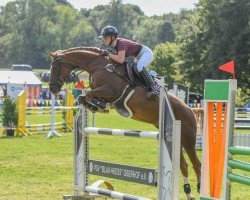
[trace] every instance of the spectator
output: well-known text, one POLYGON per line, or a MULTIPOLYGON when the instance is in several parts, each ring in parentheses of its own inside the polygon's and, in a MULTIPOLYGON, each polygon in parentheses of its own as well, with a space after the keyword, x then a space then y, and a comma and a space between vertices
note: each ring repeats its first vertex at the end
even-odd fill
POLYGON ((43 99, 51 99, 51 94, 48 88, 46 88, 46 89, 43 93, 42 95, 43 99))

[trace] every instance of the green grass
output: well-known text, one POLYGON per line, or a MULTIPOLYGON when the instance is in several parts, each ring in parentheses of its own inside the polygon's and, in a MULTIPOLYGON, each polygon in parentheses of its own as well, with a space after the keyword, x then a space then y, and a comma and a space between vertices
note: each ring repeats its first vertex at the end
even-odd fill
MULTIPOLYGON (((40 200, 62 199, 63 194, 72 194, 73 190, 73 137, 72 133, 62 133, 62 137, 58 138, 47 139, 46 134, 41 134, 28 137, 14 138, 0 138, 0 200, 33 200, 42 199, 40 200)), ((90 136, 90 158, 131 165, 147 167, 157 167, 157 141, 150 139, 128 138, 112 136, 103 136, 98 135, 94 136, 90 136)), ((130 129, 147 130, 155 131, 156 130, 153 126, 120 117, 116 113, 112 112, 109 115, 103 114, 97 114, 96 127, 104 127, 130 129)), ((156 193, 156 188, 117 180, 113 180, 102 177, 91 176, 91 183, 95 180, 104 179, 112 183, 117 191, 123 192, 155 199, 156 193)), ((232 189, 233 199, 249 199, 250 195, 249 187, 233 184, 232 189)), ((194 196, 198 198, 198 194, 196 191, 196 178, 189 161, 187 158, 189 164, 190 180, 194 196)), ((49 122, 49 116, 28 116, 29 123, 45 123, 49 122)), ((182 186, 182 177, 180 181, 181 186, 180 199, 185 199, 182 186)), ((243 159, 250 162, 250 158, 245 158, 239 155, 236 159, 243 159)), ((200 158, 201 158, 201 150, 196 150, 200 158)), ((61 115, 58 115, 56 120, 61 121, 61 115)))

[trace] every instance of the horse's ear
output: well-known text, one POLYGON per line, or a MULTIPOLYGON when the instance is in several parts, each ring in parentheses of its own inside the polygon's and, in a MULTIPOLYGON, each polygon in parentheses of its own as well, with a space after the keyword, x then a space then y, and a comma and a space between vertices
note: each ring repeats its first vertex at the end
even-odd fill
POLYGON ((49 54, 51 58, 55 58, 57 56, 53 53, 48 51, 47 53, 49 54))

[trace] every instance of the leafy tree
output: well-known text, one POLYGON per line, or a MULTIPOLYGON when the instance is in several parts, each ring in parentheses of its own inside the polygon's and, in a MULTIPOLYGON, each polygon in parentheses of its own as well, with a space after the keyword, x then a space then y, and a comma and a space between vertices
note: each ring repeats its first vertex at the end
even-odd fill
POLYGON ((158 38, 159 42, 163 42, 163 43, 167 41, 170 42, 174 42, 175 40, 175 35, 174 31, 172 27, 172 24, 169 22, 163 22, 163 24, 158 27, 158 38))
POLYGON ((148 17, 144 19, 140 25, 136 33, 136 40, 149 47, 152 48, 156 45, 160 43, 158 39, 158 28, 161 24, 161 23, 158 19, 150 18, 152 17, 148 17))
POLYGON ((47 17, 51 8, 56 2, 48 0, 42 1, 36 0, 30 1, 32 0, 19 0, 7 4, 6 7, 2 8, 0 26, 5 26, 5 31, 1 33, 0 40, 1 46, 3 46, 1 56, 5 63, 10 65, 14 63, 25 63, 30 64, 34 66, 40 66, 45 64, 43 54, 45 52, 44 39, 45 34, 46 36, 47 24, 48 22, 47 17), (9 42, 5 43, 6 39, 9 42))
POLYGON ((215 0, 211 1, 205 0, 201 0, 197 9, 193 15, 188 14, 182 22, 177 28, 177 42, 180 47, 179 55, 180 63, 180 70, 183 75, 185 80, 190 83, 191 87, 197 91, 203 91, 203 84, 205 79, 217 79, 228 78, 229 75, 218 70, 218 66, 231 60, 235 60, 236 66, 237 77, 241 88, 246 91, 249 87, 249 59, 248 44, 250 39, 249 34, 249 16, 250 2, 245 0, 234 1, 220 0, 215 0))
POLYGON ((155 70, 160 76, 164 76, 165 78, 166 83, 173 83, 175 79, 175 77, 178 73, 177 70, 177 46, 175 43, 171 43, 167 42, 168 43, 162 43, 158 45, 154 48, 154 59, 150 68, 151 69, 155 70))
POLYGON ((23 20, 25 17, 25 6, 24 2, 20 2, 17 7, 16 2, 9 2, 5 7, 1 7, 0 26, 0 53, 1 61, 5 64, 11 62, 11 59, 15 58, 20 60, 20 52, 21 52, 20 48, 15 47, 17 46, 21 46, 22 44, 22 38, 23 38, 21 33, 23 29, 22 24, 23 20))
POLYGON ((177 43, 179 47, 178 55, 179 63, 179 71, 182 76, 185 83, 189 84, 191 88, 195 91, 202 92, 203 90, 203 84, 205 79, 211 77, 210 74, 212 72, 211 68, 208 68, 204 65, 207 54, 207 44, 205 35, 206 33, 206 29, 203 25, 202 21, 197 13, 186 13, 183 16, 183 22, 176 27, 177 31, 176 33, 177 37, 177 43))
POLYGON ((83 19, 80 19, 78 23, 69 31, 67 40, 70 45, 71 43, 71 46, 93 46, 93 40, 96 39, 97 35, 97 34, 91 24, 87 21, 83 19))
POLYGON ((99 5, 91 9, 81 9, 79 15, 80 18, 84 18, 88 20, 86 21, 89 21, 97 33, 100 33, 105 23, 106 17, 105 18, 106 12, 106 7, 108 6, 103 5, 99 5))
MULTIPOLYGON (((235 0, 233 1, 223 1, 221 5, 221 9, 219 10, 218 23, 212 27, 214 31, 213 33, 211 49, 209 53, 208 62, 217 66, 226 62, 230 60, 234 60, 236 64, 235 66, 236 70, 236 77, 238 80, 238 86, 242 88, 243 92, 245 92, 250 89, 250 54, 249 50, 250 38, 250 2, 246 0, 235 0), (217 60, 216 58, 216 54, 218 55, 217 60), (213 54, 210 52, 214 52, 213 54)), ((217 72, 220 73, 215 75, 218 77, 229 77, 226 73, 221 74, 221 72, 217 72)))
MULTIPOLYGON (((100 34, 101 30, 104 26, 111 25, 116 27, 117 28, 119 32, 119 36, 134 40, 137 40, 136 36, 135 36, 139 26, 144 17, 144 13, 142 12, 138 6, 129 4, 122 4, 122 0, 111 0, 109 4, 107 5, 99 5, 92 9, 82 9, 81 8, 80 15, 88 20, 94 28, 98 35, 100 34)), ((97 46, 100 45, 101 41, 94 39, 93 44, 97 46)))
POLYGON ((66 49, 71 47, 71 44, 68 39, 68 34, 76 24, 77 22, 77 11, 67 6, 61 5, 57 5, 53 8, 55 15, 55 20, 56 18, 55 24, 57 31, 57 37, 59 44, 58 48, 62 49, 66 49))

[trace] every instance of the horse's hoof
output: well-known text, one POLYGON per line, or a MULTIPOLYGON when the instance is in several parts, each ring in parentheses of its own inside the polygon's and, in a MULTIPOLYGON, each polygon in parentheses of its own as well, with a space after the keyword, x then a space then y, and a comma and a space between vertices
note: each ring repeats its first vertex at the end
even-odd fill
MULTIPOLYGON (((183 188, 184 186, 184 191, 188 196, 191 192, 191 187, 189 183, 185 184, 184 184, 183 188)), ((192 197, 191 195, 190 197, 192 197)))
POLYGON ((189 194, 185 197, 187 197, 187 200, 195 200, 194 196, 193 196, 190 194, 189 194))
POLYGON ((197 190, 199 194, 200 192, 200 183, 201 182, 197 183, 197 190))

